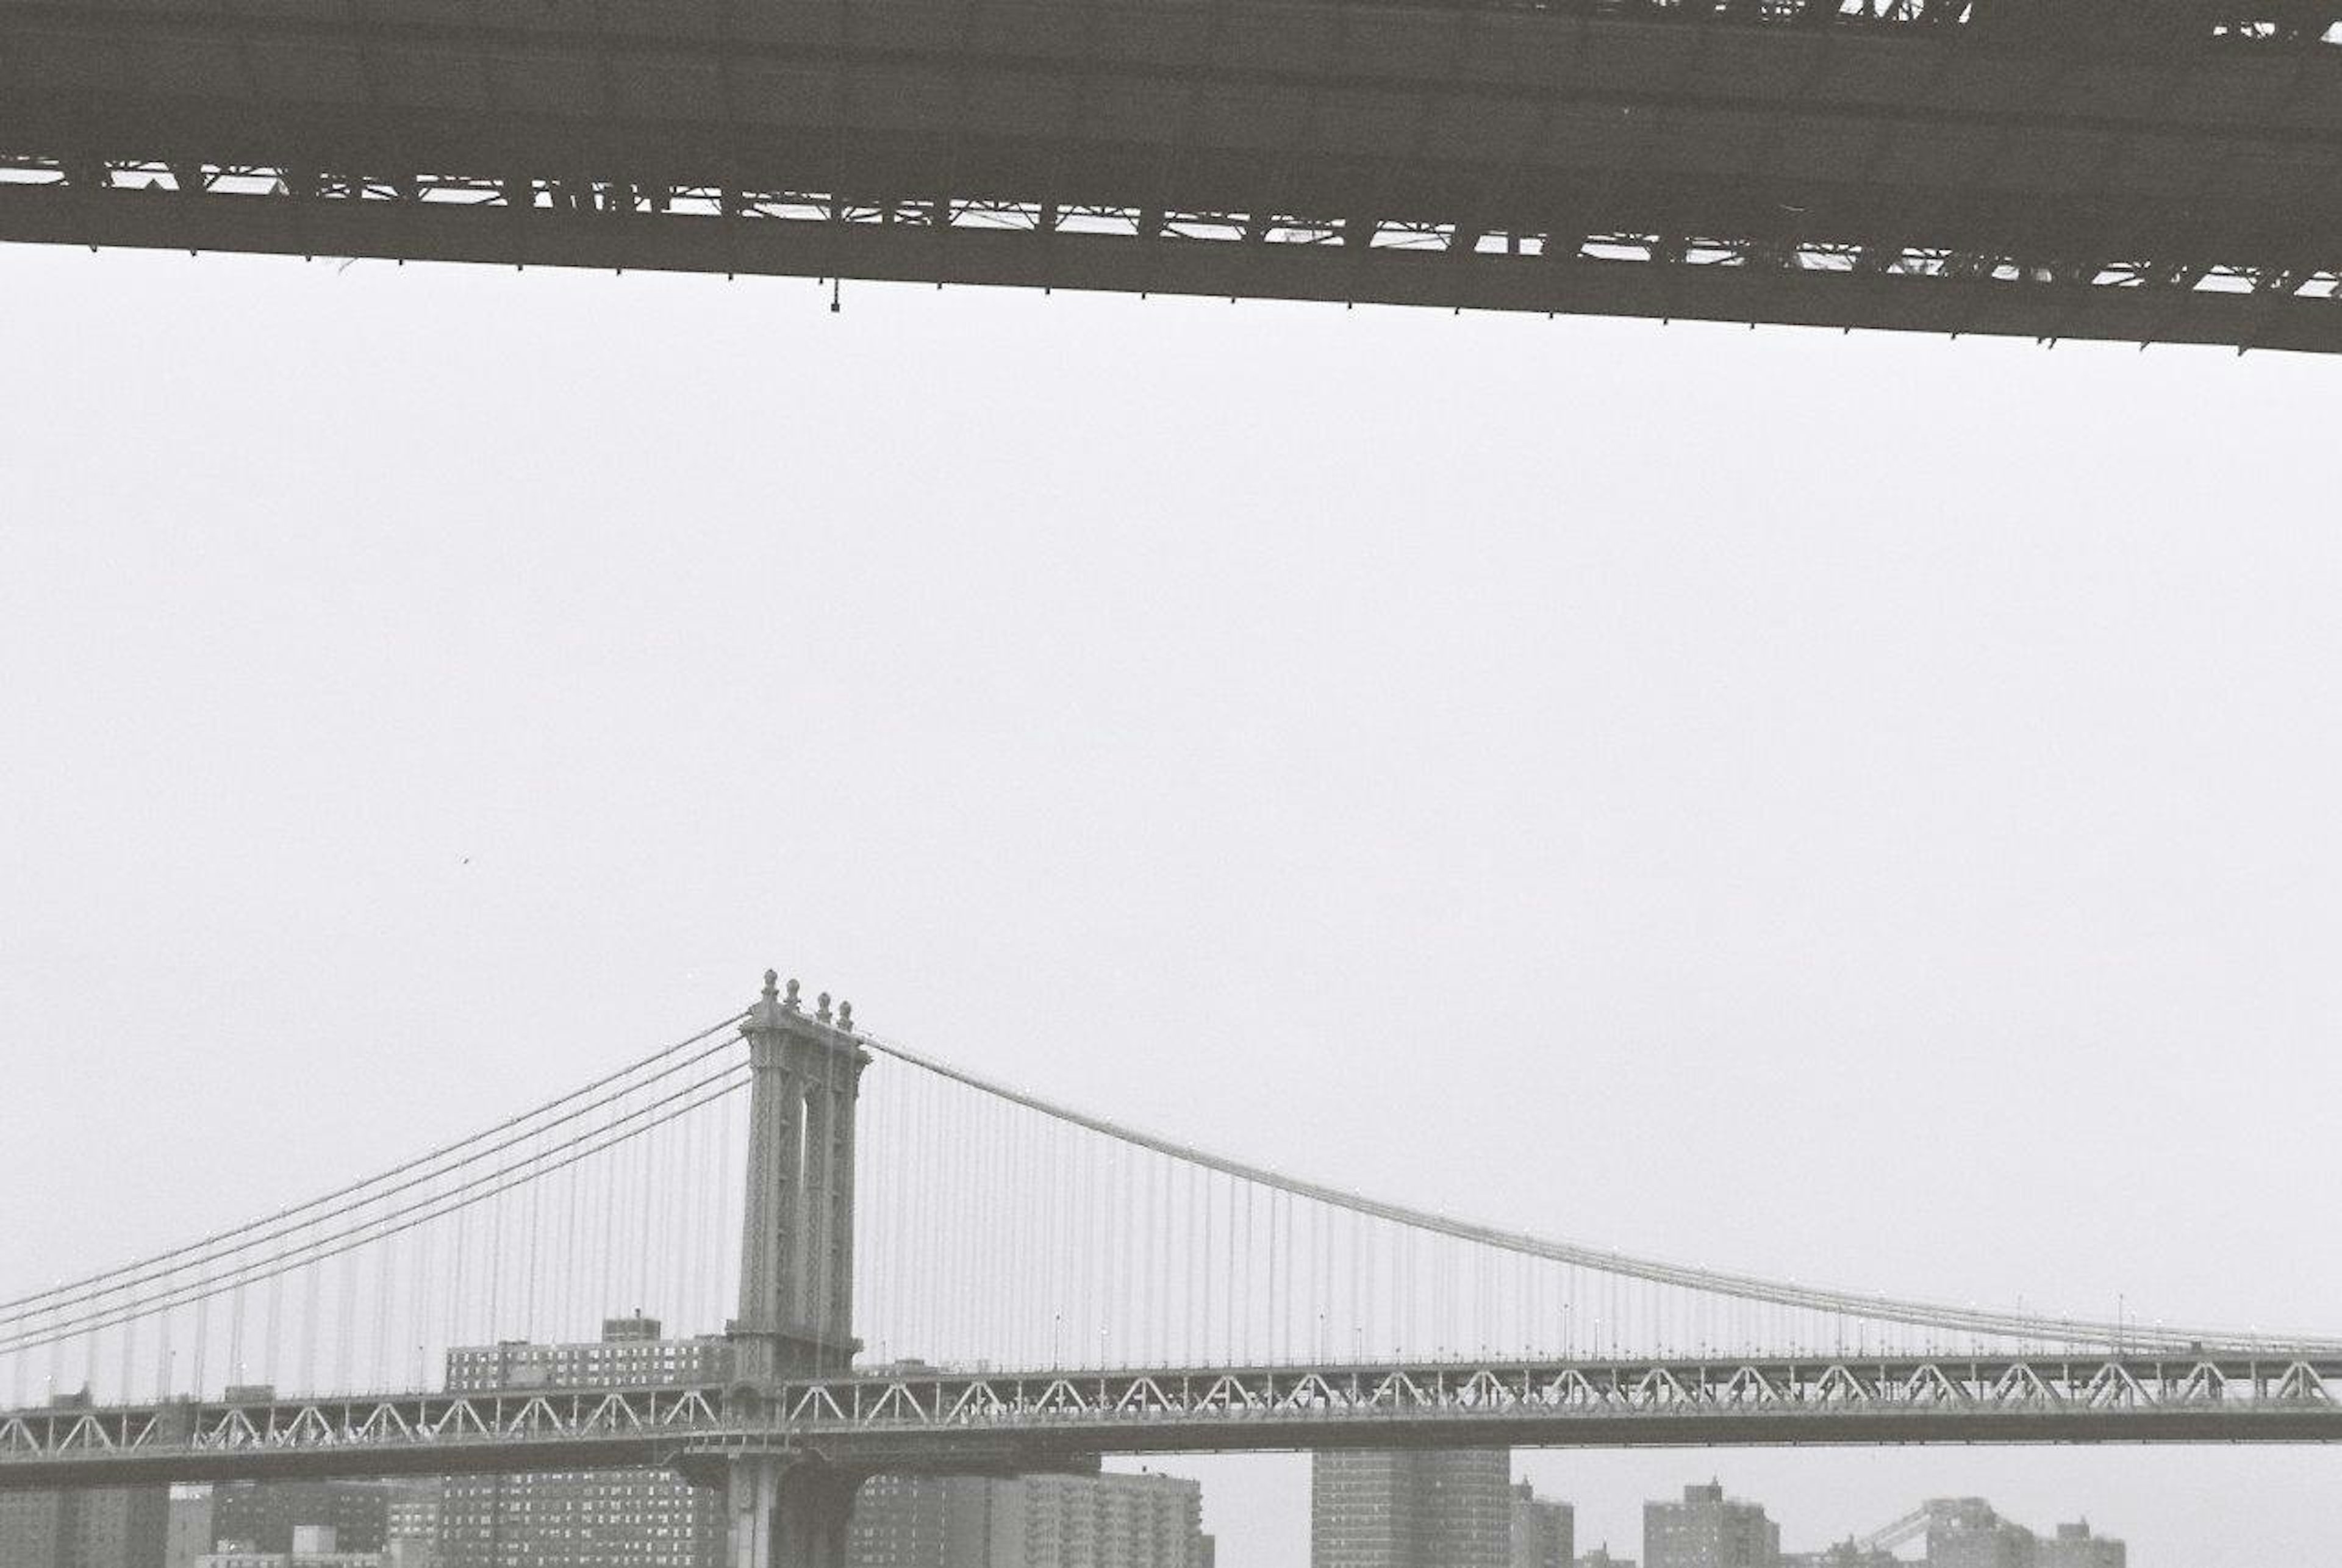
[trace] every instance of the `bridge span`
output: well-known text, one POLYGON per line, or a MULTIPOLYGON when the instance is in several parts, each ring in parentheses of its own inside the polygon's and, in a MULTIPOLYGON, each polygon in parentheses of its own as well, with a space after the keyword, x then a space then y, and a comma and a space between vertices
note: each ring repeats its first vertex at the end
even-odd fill
POLYGON ((1286 1174, 1042 1098, 858 1029, 851 1009, 770 975, 753 1007, 517 1115, 320 1196, 132 1262, 0 1301, 0 1489, 245 1478, 669 1467, 726 1493, 734 1568, 841 1568, 855 1488, 883 1471, 997 1473, 1092 1465, 1107 1453, 1386 1447, 2342 1443, 2342 1337, 2072 1316, 1821 1287, 1513 1232, 1286 1174))
POLYGON ((987 285, 2310 349, 2342 348, 2342 48, 2337 0, 607 0, 560 5, 419 0, 0 0, 0 239, 38 243, 987 285))
POLYGON ((836 1467, 875 1473, 1039 1470, 1116 1453, 1281 1451, 1365 1447, 1606 1447, 1997 1443, 2335 1443, 2342 1439, 2342 1357, 2252 1360, 2210 1353, 2195 1359, 2129 1356, 1505 1363, 1456 1361, 1399 1364, 974 1373, 911 1368, 751 1387, 537 1389, 55 1408, 0 1417, 0 1488, 215 1480, 671 1467, 714 1482, 740 1457, 809 1453, 836 1467))

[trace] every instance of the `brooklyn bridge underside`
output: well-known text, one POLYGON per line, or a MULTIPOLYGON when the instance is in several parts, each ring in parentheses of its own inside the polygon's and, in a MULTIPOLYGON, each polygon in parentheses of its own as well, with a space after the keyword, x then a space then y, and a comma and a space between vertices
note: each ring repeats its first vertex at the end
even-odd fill
POLYGON ((2324 350, 2342 349, 2342 10, 2332 1, 1904 0, 1882 15, 1840 0, 1730 0, 1718 5, 1270 0, 0 0, 0 239, 75 245, 1014 285, 2324 350))

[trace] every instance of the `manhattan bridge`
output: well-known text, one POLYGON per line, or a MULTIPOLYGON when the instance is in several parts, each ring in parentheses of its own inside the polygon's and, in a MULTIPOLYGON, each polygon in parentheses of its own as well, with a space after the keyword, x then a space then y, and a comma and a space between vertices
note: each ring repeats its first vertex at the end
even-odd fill
POLYGON ((726 1493, 734 1568, 836 1568, 856 1487, 877 1473, 1001 1474, 1089 1466, 1109 1453, 1510 1446, 2302 1443, 2342 1442, 2342 1338, 2034 1314, 1882 1296, 1692 1267, 1476 1224, 1239 1162, 1002 1084, 858 1028, 850 1008, 771 975, 749 1010, 377 1174, 149 1256, 0 1301, 0 1487, 74 1487, 247 1478, 459 1474, 662 1466, 726 1493), (584 1339, 611 1312, 649 1313, 726 1345, 718 1382, 448 1389, 441 1375, 450 1346, 584 1339))

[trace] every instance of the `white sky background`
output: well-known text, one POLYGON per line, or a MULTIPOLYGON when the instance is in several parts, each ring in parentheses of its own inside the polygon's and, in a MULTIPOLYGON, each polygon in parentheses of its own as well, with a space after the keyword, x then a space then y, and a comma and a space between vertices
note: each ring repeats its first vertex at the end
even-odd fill
MULTIPOLYGON (((2342 1331, 2334 1114, 2342 989, 2342 535, 2329 479, 2342 363, 2304 357, 1294 306, 848 286, 842 317, 812 285, 14 250, 0 260, 0 1284, 31 1284, 244 1217, 535 1101, 747 1002, 767 963, 853 998, 869 1027, 1050 1094, 1327 1180, 1576 1240, 1883 1292, 2342 1331)), ((2342 1455, 2314 1452, 1952 1451, 1524 1455, 1521 1468, 1581 1506, 1580 1539, 1639 1552, 1639 1502, 1711 1474, 1769 1504, 1794 1548, 1881 1525, 1928 1493, 1982 1493, 2037 1528, 2079 1513, 2132 1541, 2135 1568, 2257 1568, 2327 1556, 2342 1455)), ((1196 1461, 1227 1568, 1306 1562, 1304 1463, 1196 1461)))

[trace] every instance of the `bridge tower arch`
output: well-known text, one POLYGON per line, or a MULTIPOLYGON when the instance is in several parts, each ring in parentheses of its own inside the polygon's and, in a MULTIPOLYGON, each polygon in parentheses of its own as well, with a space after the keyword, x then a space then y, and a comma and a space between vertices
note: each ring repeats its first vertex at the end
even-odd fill
POLYGON ((853 1332, 853 1289, 856 1114, 860 1074, 872 1058, 854 1037, 850 1003, 834 1012, 825 993, 809 1014, 800 1002, 796 979, 780 991, 778 973, 767 970, 761 996, 739 1028, 751 1051, 752 1089, 737 1317, 728 1325, 737 1381, 758 1385, 794 1374, 843 1373, 861 1347, 853 1332))

